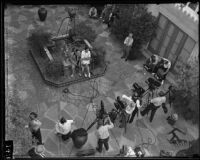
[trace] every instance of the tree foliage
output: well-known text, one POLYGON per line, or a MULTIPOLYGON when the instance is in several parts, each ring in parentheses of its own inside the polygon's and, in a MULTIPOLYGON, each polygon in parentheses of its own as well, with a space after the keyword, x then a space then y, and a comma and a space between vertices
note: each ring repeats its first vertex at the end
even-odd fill
MULTIPOLYGON (((90 43, 94 42, 95 38, 96 40, 97 35, 94 30, 83 21, 84 22, 78 22, 80 23, 76 24, 75 29, 75 36, 82 39, 87 39, 90 43)), ((74 28, 73 26, 73 28, 72 31, 74 28)))
POLYGON ((142 45, 146 44, 151 38, 154 34, 157 25, 156 24, 156 18, 153 16, 148 12, 145 4, 138 4, 132 5, 134 4, 129 5, 128 4, 124 5, 119 5, 115 6, 119 9, 119 19, 115 18, 113 25, 111 25, 111 33, 113 33, 119 40, 123 42, 127 35, 131 32, 133 33, 133 38, 134 40, 131 52, 130 53, 129 59, 133 59, 135 54, 137 54, 141 52, 142 45))
POLYGON ((45 31, 44 29, 40 28, 39 29, 33 30, 33 31, 29 37, 28 38, 28 44, 38 53, 37 55, 41 57, 45 57, 45 55, 46 55, 44 50, 44 46, 46 46, 51 42, 51 38, 52 34, 45 31))
POLYGON ((198 68, 196 65, 190 66, 192 65, 184 65, 186 66, 181 66, 178 73, 177 78, 178 85, 178 89, 175 95, 175 100, 173 104, 175 111, 180 114, 183 118, 187 120, 191 120, 194 124, 199 123, 199 79, 198 68))

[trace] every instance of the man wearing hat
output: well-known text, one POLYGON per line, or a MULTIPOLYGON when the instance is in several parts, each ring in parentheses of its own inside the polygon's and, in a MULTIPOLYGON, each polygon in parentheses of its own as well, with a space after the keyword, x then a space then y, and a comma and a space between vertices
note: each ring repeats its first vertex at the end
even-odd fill
POLYGON ((133 96, 134 97, 129 97, 125 95, 122 95, 122 101, 125 101, 127 105, 125 110, 126 112, 127 122, 131 123, 133 121, 134 117, 138 111, 138 107, 139 108, 141 107, 140 102, 138 98, 138 94, 135 92, 133 96))
POLYGON ((158 97, 151 99, 150 104, 148 104, 146 108, 142 111, 140 112, 142 116, 143 116, 149 113, 150 109, 151 110, 150 121, 151 123, 153 119, 156 112, 158 108, 162 105, 162 107, 164 111, 164 113, 167 113, 167 109, 165 105, 166 101, 166 97, 165 97, 163 92, 161 92, 163 91, 159 92, 159 97, 158 97))
POLYGON ((107 152, 109 148, 108 140, 109 142, 109 132, 108 130, 114 127, 114 125, 111 121, 109 117, 107 117, 107 122, 105 123, 104 124, 103 120, 99 120, 98 123, 97 127, 98 143, 98 148, 97 146, 96 150, 101 153, 102 151, 102 150, 103 144, 106 150, 107 152))
POLYGON ((40 128, 42 124, 37 118, 38 117, 37 113, 33 112, 31 112, 29 116, 29 121, 28 125, 25 126, 25 128, 29 128, 32 134, 32 144, 36 143, 37 145, 42 144, 42 138, 40 128))
POLYGON ((28 155, 32 158, 45 158, 44 152, 45 150, 43 145, 38 145, 34 147, 28 151, 28 155))

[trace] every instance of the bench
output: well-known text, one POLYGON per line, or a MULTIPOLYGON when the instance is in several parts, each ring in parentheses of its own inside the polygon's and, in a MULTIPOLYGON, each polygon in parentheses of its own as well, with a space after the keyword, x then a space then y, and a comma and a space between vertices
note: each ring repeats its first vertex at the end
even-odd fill
POLYGON ((54 60, 51 54, 47 48, 48 47, 44 47, 45 52, 47 56, 51 62, 54 60))

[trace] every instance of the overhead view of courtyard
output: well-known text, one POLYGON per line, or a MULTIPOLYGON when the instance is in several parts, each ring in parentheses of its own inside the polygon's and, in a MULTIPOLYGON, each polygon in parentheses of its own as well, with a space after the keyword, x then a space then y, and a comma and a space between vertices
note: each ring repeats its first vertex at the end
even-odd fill
POLYGON ((199 36, 198 26, 199 22, 199 3, 186 3, 156 4, 104 4, 100 5, 88 4, 72 5, 68 4, 58 5, 17 5, 7 4, 4 9, 5 78, 5 141, 13 141, 13 156, 17 158, 24 157, 36 158, 51 157, 187 157, 199 157, 199 151, 199 36), (59 126, 65 122, 68 126, 67 132, 61 132, 59 126), (38 126, 37 131, 31 128, 32 121, 36 121, 38 126), (128 107, 134 107, 130 114, 128 111, 128 107), (159 105, 153 103, 159 98, 159 105))

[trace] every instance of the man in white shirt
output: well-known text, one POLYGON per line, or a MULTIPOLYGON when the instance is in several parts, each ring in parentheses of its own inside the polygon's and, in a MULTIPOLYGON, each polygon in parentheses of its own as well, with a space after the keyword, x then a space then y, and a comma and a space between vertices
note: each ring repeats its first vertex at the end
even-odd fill
POLYGON ((64 141, 69 139, 71 135, 71 128, 72 130, 71 126, 74 121, 72 120, 66 120, 66 119, 62 117, 58 123, 57 123, 55 127, 56 129, 56 134, 61 135, 61 136, 64 141))
POLYGON ((103 144, 105 148, 108 152, 109 146, 108 142, 109 140, 109 135, 110 135, 108 130, 114 127, 114 125, 111 121, 109 117, 107 118, 108 120, 108 124, 105 123, 104 125, 103 120, 99 120, 98 125, 97 136, 98 134, 98 147, 96 148, 98 152, 99 151, 101 154, 102 150, 103 144))
POLYGON ((148 104, 146 108, 142 111, 141 110, 141 115, 143 116, 149 113, 150 109, 151 110, 150 121, 151 123, 153 119, 156 112, 158 108, 162 105, 162 107, 165 113, 167 112, 166 109, 167 109, 165 105, 166 101, 166 97, 165 97, 163 92, 162 91, 159 93, 159 97, 158 97, 151 99, 150 104, 148 104))
POLYGON ((136 114, 138 114, 139 108, 141 108, 141 106, 139 98, 137 93, 135 91, 134 96, 130 97, 126 96, 127 95, 122 95, 122 100, 124 100, 127 104, 127 106, 125 110, 127 114, 127 122, 132 123, 136 114))
POLYGON ((85 51, 84 49, 81 53, 81 60, 82 72, 86 78, 88 75, 89 79, 91 75, 90 72, 90 68, 89 67, 91 59, 91 52, 90 52, 88 47, 85 47, 85 51), (84 71, 86 68, 86 73, 84 73, 84 71))
POLYGON ((29 121, 28 125, 25 126, 25 128, 29 128, 32 134, 32 144, 36 144, 35 143, 38 145, 42 144, 42 138, 41 134, 40 127, 42 124, 37 118, 38 117, 37 113, 33 112, 31 112, 29 116, 30 121, 29 121))
POLYGON ((129 36, 127 36, 124 42, 124 52, 122 57, 120 58, 125 58, 125 60, 126 62, 129 55, 133 42, 133 37, 132 39, 133 34, 131 33, 129 33, 129 36))

